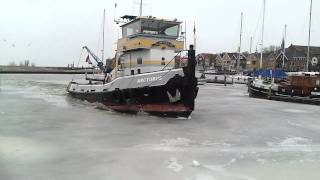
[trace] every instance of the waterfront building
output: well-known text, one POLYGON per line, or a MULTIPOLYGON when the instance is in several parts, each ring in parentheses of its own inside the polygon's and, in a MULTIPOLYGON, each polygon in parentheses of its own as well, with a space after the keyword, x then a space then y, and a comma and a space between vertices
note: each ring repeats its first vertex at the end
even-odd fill
MULTIPOLYGON (((292 72, 302 71, 306 71, 308 46, 303 46, 295 45, 291 44, 288 48, 285 49, 285 55, 283 60, 283 55, 282 51, 278 53, 277 57, 276 58, 276 67, 278 68, 282 68, 287 71, 292 72)), ((310 47, 309 72, 310 71, 320 71, 320 62, 319 64, 320 58, 320 47, 310 47)))

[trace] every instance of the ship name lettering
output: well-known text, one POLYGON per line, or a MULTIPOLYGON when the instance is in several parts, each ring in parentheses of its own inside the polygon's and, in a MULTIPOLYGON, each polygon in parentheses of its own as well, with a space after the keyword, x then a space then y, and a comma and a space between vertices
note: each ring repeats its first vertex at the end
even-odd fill
POLYGON ((162 77, 160 76, 156 76, 158 77, 150 77, 142 78, 137 80, 137 83, 142 83, 151 82, 158 81, 162 80, 162 77))

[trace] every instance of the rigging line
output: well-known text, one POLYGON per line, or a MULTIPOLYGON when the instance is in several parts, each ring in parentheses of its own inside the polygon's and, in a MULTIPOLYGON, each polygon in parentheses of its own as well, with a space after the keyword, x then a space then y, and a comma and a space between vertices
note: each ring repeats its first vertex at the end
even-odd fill
MULTIPOLYGON (((82 49, 78 60, 77 67, 78 69, 80 62, 80 61, 82 57, 83 53, 83 49, 82 49)), ((74 80, 75 74, 73 74, 72 78, 72 82, 74 80)))
POLYGON ((164 66, 162 70, 164 70, 174 59, 175 61, 175 58, 179 55, 181 55, 182 51, 180 51, 180 52, 176 54, 173 58, 173 59, 170 60, 169 63, 168 63, 164 66))
POLYGON ((103 20, 104 16, 103 14, 102 16, 102 21, 100 25, 100 29, 99 27, 100 30, 98 32, 98 43, 97 48, 96 52, 97 50, 96 54, 97 54, 99 58, 99 54, 101 53, 100 45, 102 44, 103 47, 103 32, 101 30, 103 29, 104 25, 104 18, 103 20))
POLYGON ((134 0, 132 8, 132 14, 136 13, 135 12, 136 0, 134 0))
MULTIPOLYGON (((185 50, 181 51, 175 55, 173 59, 168 63, 167 62, 167 66, 166 64, 165 67, 160 71, 162 71, 175 59, 178 55, 182 55, 180 54, 185 50)), ((171 69, 169 69, 168 72, 166 72, 163 76, 162 74, 161 78, 165 76, 170 72, 171 72, 172 69, 175 69, 173 68, 171 69)), ((152 84, 156 81, 154 81, 152 82, 147 86, 153 85, 152 84)))
MULTIPOLYGON (((262 14, 263 4, 260 8, 259 12, 261 12, 259 14, 257 23, 255 28, 253 32, 252 31, 252 36, 255 37, 256 37, 260 23, 258 22, 260 22, 262 17, 262 14)), ((260 38, 255 38, 258 39, 260 38)))
POLYGON ((234 29, 233 38, 232 36, 233 45, 232 45, 233 47, 235 43, 236 45, 235 44, 236 53, 238 51, 239 43, 238 45, 239 41, 238 43, 239 38, 238 40, 239 31, 241 24, 241 23, 238 24, 237 22, 236 28, 234 29))

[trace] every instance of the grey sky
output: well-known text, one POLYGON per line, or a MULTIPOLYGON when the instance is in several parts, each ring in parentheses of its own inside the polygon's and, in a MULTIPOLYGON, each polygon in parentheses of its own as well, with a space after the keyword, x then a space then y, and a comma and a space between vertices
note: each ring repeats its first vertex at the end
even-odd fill
MULTIPOLYGON (((114 5, 115 1, 101 0, 86 1, 82 0, 1 0, 0 13, 0 64, 6 65, 11 61, 19 62, 28 59, 40 66, 64 66, 69 63, 78 62, 82 46, 87 45, 96 52, 100 44, 103 8, 107 11, 106 33, 106 58, 114 55, 115 44, 118 34, 118 27, 113 23, 114 5)), ((144 15, 150 15, 172 19, 177 18, 182 21, 187 21, 188 40, 191 44, 193 24, 196 21, 198 52, 210 52, 215 53, 225 51, 236 51, 239 44, 240 18, 240 13, 244 11, 243 50, 248 52, 251 35, 254 39, 253 51, 261 38, 262 6, 262 0, 200 0, 196 1, 168 0, 144 0, 144 15)), ((308 36, 308 15, 310 0, 267 0, 265 30, 265 45, 280 45, 284 30, 284 24, 288 24, 287 44, 295 44, 306 45, 308 36)), ((314 0, 312 28, 312 38, 311 45, 320 46, 320 5, 320 1, 314 0)), ((137 13, 138 5, 134 5, 134 0, 117 0, 117 15, 137 13)))

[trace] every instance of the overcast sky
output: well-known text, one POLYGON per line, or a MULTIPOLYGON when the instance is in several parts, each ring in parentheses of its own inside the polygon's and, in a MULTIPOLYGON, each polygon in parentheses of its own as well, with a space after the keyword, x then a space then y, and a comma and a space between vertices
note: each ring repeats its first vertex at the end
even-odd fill
MULTIPOLYGON (((0 0, 0 64, 6 65, 11 61, 19 62, 28 59, 40 66, 65 66, 73 62, 78 62, 82 46, 86 45, 96 52, 101 46, 102 17, 103 9, 106 9, 107 17, 106 30, 105 57, 114 57, 115 44, 120 30, 113 21, 114 11, 114 3, 117 2, 118 6, 116 12, 117 16, 128 14, 137 14, 139 7, 133 0, 20 0, 0 0)), ((243 42, 242 46, 244 51, 249 51, 250 45, 250 39, 252 35, 254 40, 253 47, 253 52, 258 45, 261 38, 262 8, 263 0, 199 0, 195 1, 179 0, 144 0, 143 14, 172 19, 176 18, 187 23, 188 43, 192 43, 193 37, 191 33, 195 21, 197 30, 197 53, 205 52, 214 53, 229 51, 236 51, 239 45, 240 13, 244 12, 243 35, 243 42)), ((265 34, 265 45, 280 45, 284 32, 284 25, 288 24, 287 37, 287 45, 291 44, 307 45, 310 0, 267 0, 266 9, 265 34)), ((314 1, 313 12, 311 45, 320 46, 320 1, 314 1)))

